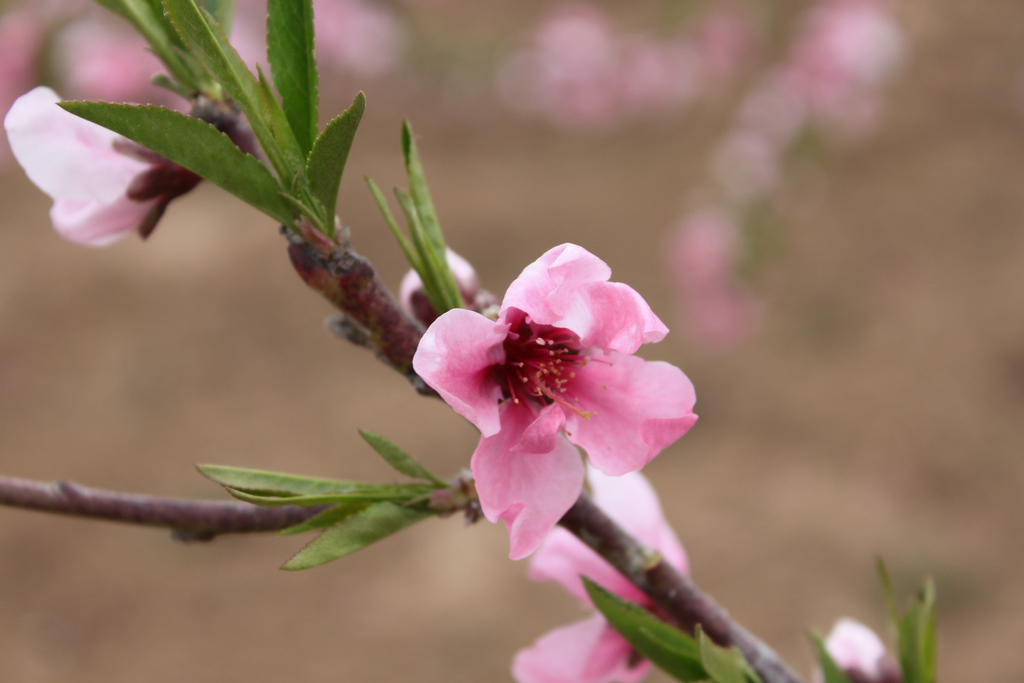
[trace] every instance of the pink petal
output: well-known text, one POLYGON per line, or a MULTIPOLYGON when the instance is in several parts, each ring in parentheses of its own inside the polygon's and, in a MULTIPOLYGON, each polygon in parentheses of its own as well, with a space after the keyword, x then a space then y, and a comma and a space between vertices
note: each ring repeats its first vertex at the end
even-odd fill
POLYGON ((585 620, 551 631, 540 638, 529 648, 520 651, 514 659, 512 673, 518 683, 609 683, 616 681, 623 683, 633 683, 642 679, 649 673, 651 666, 649 662, 644 661, 630 669, 631 647, 599 614, 585 620))
POLYGON ((123 196, 111 203, 103 203, 95 201, 55 200, 50 212, 51 220, 57 232, 70 241, 90 246, 104 246, 136 231, 143 218, 158 199, 142 202, 135 202, 123 196))
POLYGON ((662 450, 687 432, 698 419, 692 411, 695 401, 694 386, 681 370, 665 362, 648 362, 637 357, 611 352, 605 355, 592 355, 587 365, 579 369, 572 389, 582 408, 591 413, 589 420, 567 411, 566 432, 570 441, 586 450, 591 463, 604 473, 615 476, 639 470, 662 450))
POLYGON ((826 649, 842 670, 858 670, 872 677, 879 675, 881 663, 886 653, 884 645, 874 631, 858 621, 848 618, 844 618, 837 621, 825 641, 826 649))
POLYGON ((503 520, 510 531, 510 559, 520 559, 532 553, 578 497, 582 489, 584 469, 579 452, 559 434, 564 420, 563 411, 556 405, 549 406, 535 416, 528 406, 506 401, 500 407, 501 429, 495 436, 482 437, 472 457, 471 466, 482 510, 487 519, 493 522, 503 520))
POLYGON ((580 577, 585 576, 616 595, 631 602, 645 603, 650 600, 601 557, 568 531, 557 526, 546 538, 531 558, 528 576, 533 581, 555 581, 574 597, 587 605, 591 602, 580 577))
POLYGON ((625 284, 606 282, 612 273, 605 263, 583 248, 572 244, 564 244, 548 251, 526 269, 510 286, 503 301, 500 313, 502 318, 508 309, 515 308, 527 313, 534 322, 570 329, 581 337, 582 346, 633 353, 644 343, 659 341, 667 334, 667 328, 653 313, 641 296, 625 284))
POLYGON ((110 131, 71 114, 58 107, 59 96, 48 88, 38 87, 16 100, 4 120, 13 153, 32 182, 54 199, 62 199, 111 203, 121 197, 134 177, 148 168, 147 164, 120 154, 113 149, 112 142, 120 137, 110 131))
POLYGON ((413 359, 413 367, 428 385, 435 389, 454 410, 474 424, 485 438, 494 436, 500 429, 498 406, 501 396, 501 389, 491 377, 491 367, 504 362, 505 353, 502 345, 508 333, 508 326, 494 322, 477 313, 464 309, 454 309, 439 317, 427 330, 420 342, 413 359))

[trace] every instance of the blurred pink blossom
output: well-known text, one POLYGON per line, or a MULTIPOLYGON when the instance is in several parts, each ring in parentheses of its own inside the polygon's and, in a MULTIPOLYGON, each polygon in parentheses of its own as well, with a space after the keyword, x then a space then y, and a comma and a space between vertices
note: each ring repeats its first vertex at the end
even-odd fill
MULTIPOLYGON (((43 38, 44 25, 41 17, 28 9, 19 9, 0 14, 0 116, 5 115, 17 97, 32 87, 37 77, 37 62, 43 38)), ((10 152, 5 140, 0 142, 0 166, 6 161, 10 152)))
POLYGON ((674 281, 687 329, 694 338, 708 346, 727 347, 737 344, 751 334, 759 323, 761 304, 739 281, 736 270, 739 262, 739 250, 742 244, 739 230, 733 220, 723 213, 711 209, 691 214, 672 234, 668 251, 669 267, 674 281))
POLYGON ((404 33, 392 11, 386 5, 365 0, 314 0, 314 18, 319 59, 339 70, 358 76, 370 77, 379 75, 391 69, 397 64, 404 42, 404 33))
POLYGON ((900 63, 904 48, 903 36, 886 0, 826 0, 813 9, 807 18, 801 36, 795 44, 787 65, 783 68, 782 77, 790 82, 814 114, 853 132, 865 130, 874 124, 880 107, 880 88, 900 63))
MULTIPOLYGON (((609 625, 601 615, 596 614, 586 619, 550 632, 516 655, 513 665, 513 674, 518 683, 629 683, 641 680, 651 670, 650 662, 637 659, 630 644, 609 625)), ((611 478, 590 467, 588 475, 595 503, 626 530, 660 553, 670 565, 687 574, 688 565, 685 553, 675 534, 664 518, 656 494, 646 479, 638 472, 611 478)), ((529 575, 535 581, 556 581, 581 602, 592 606, 580 577, 585 576, 622 598, 649 607, 650 600, 593 551, 565 529, 555 528, 544 541, 531 560, 529 575)))
POLYGON ((558 8, 538 26, 530 41, 507 57, 497 71, 496 85, 499 96, 509 107, 527 114, 538 114, 566 127, 608 127, 627 117, 667 111, 685 105, 709 82, 731 72, 749 45, 749 34, 738 27, 744 24, 739 18, 713 14, 694 31, 696 37, 682 36, 665 40, 639 33, 619 34, 602 12, 589 4, 573 3, 558 8))
POLYGON ((533 552, 577 498, 583 485, 584 467, 576 445, 586 450, 589 463, 609 475, 619 475, 638 470, 695 424, 693 385, 680 369, 663 362, 649 362, 633 355, 643 344, 662 340, 668 331, 636 291, 624 284, 608 282, 611 272, 607 264, 577 245, 564 244, 545 253, 510 284, 495 321, 465 308, 446 312, 427 329, 412 360, 415 371, 457 412, 478 427, 482 436, 470 462, 482 510, 489 522, 503 521, 509 529, 511 559, 520 559, 533 552))
POLYGON ((110 26, 105 22, 87 19, 70 23, 60 34, 58 59, 70 94, 75 99, 97 99, 116 102, 150 102, 169 99, 170 93, 151 85, 151 77, 165 70, 159 59, 148 50, 145 40, 135 33, 110 26))

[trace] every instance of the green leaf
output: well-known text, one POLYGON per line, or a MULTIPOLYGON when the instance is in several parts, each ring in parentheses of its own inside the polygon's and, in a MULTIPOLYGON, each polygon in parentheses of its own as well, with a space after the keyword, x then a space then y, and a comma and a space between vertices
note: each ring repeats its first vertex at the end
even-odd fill
POLYGON ((361 436, 390 466, 399 472, 415 479, 427 480, 442 488, 446 488, 449 485, 432 474, 417 461, 392 442, 379 434, 365 430, 358 430, 361 436))
POLYGON ((209 13, 196 6, 194 0, 164 0, 164 5, 175 28, 190 52, 224 89, 245 114, 254 134, 280 177, 291 179, 299 169, 291 168, 285 163, 277 146, 270 120, 269 106, 257 81, 237 52, 228 42, 224 32, 209 13))
POLYGON ((305 547, 282 567, 287 570, 301 570, 321 565, 357 551, 401 530, 433 515, 432 512, 401 507, 389 502, 382 502, 373 505, 358 513, 347 517, 335 526, 329 528, 305 547))
POLYGON ((815 632, 811 635, 814 646, 824 678, 824 683, 851 683, 847 675, 837 664, 827 650, 821 636, 815 632))
POLYGON ((390 230, 402 249, 404 254, 414 270, 419 273, 424 269, 417 253, 412 244, 398 226, 387 204, 385 197, 374 181, 368 177, 364 178, 390 230))
MULTIPOLYGON (((425 261, 428 254, 437 266, 435 274, 444 300, 444 308, 436 308, 439 315, 451 309, 462 307, 462 297, 454 277, 447 263, 445 243, 431 198, 411 127, 408 121, 403 121, 402 132, 402 147, 409 184, 409 191, 413 200, 425 240, 426 251, 420 250, 425 261)), ((429 268, 433 264, 424 264, 429 268)))
POLYGON ((697 634, 703 667, 715 683, 748 683, 748 681, 759 683, 760 679, 746 661, 742 654, 736 647, 726 648, 720 646, 711 641, 698 624, 697 634))
POLYGON ((372 503, 353 503, 348 503, 335 505, 323 511, 301 523, 280 531, 278 535, 294 535, 333 526, 347 517, 369 507, 372 503))
POLYGON ((616 630, 641 654, 677 680, 687 682, 702 681, 708 678, 708 674, 701 662, 701 654, 697 643, 686 634, 663 622, 635 604, 624 601, 585 577, 582 577, 586 589, 595 606, 616 630))
POLYGON ((323 505, 344 504, 365 504, 384 501, 390 501, 402 503, 422 498, 432 492, 433 488, 425 485, 394 486, 382 485, 367 485, 367 487, 352 491, 299 496, 257 492, 236 489, 232 487, 224 487, 229 494, 239 500, 261 506, 273 508, 285 506, 312 507, 323 505))
POLYGON ((270 120, 272 133, 291 175, 281 184, 294 186, 297 175, 301 172, 304 167, 305 153, 300 148, 290 124, 260 66, 257 65, 258 82, 270 120))
POLYGON ((285 473, 219 465, 196 465, 199 472, 220 485, 252 493, 275 493, 293 495, 317 495, 327 493, 344 493, 361 490, 370 485, 359 482, 310 477, 285 473))
POLYGON ((347 159, 359 124, 365 108, 365 96, 361 91, 347 110, 330 122, 316 139, 306 161, 305 172, 312 193, 324 206, 327 221, 333 228, 337 196, 347 159))
POLYGON ((175 162, 215 184, 282 223, 288 225, 292 224, 292 212, 279 194, 281 187, 265 166, 254 157, 239 150, 227 136, 208 123, 162 107, 115 104, 100 102, 62 102, 61 106, 67 111, 114 131, 175 162))
POLYGON ((202 8, 211 14, 224 31, 226 35, 230 35, 233 19, 235 7, 235 0, 202 0, 202 8))
POLYGON ((317 130, 318 74, 315 59, 313 12, 311 0, 267 0, 267 55, 274 84, 281 97, 285 113, 301 149, 304 158, 312 147, 317 130))
POLYGON ((421 278, 423 285, 424 292, 436 311, 446 311, 451 309, 437 271, 437 260, 433 255, 425 237, 420 219, 413 199, 409 193, 396 187, 394 193, 400 207, 405 215, 413 247, 416 251, 419 257, 417 261, 423 269, 417 271, 421 278))

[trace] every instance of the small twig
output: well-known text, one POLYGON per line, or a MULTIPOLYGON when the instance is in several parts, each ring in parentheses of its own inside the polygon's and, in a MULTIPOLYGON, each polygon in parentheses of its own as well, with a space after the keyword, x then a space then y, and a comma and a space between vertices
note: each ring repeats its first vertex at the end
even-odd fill
POLYGON ((287 506, 271 509, 240 502, 201 501, 132 494, 86 487, 70 482, 43 482, 0 476, 0 504, 9 506, 94 519, 99 519, 171 529, 174 539, 184 541, 208 541, 221 534, 277 531, 302 522, 323 510, 325 506, 305 508, 287 506))
POLYGON ((412 368, 412 359, 423 332, 422 326, 410 317, 396 301, 380 280, 369 261, 355 252, 345 239, 328 253, 319 250, 298 236, 288 232, 288 252, 295 270, 307 285, 319 293, 347 316, 349 327, 359 332, 355 341, 373 350, 379 359, 403 374, 418 388, 425 387, 412 368))
POLYGON ((681 626, 692 632, 698 623, 711 639, 723 646, 735 645, 762 679, 763 683, 802 683, 802 681, 772 649, 737 623, 707 595, 700 591, 690 578, 682 574, 662 559, 659 553, 639 542, 620 527, 593 503, 585 491, 559 523, 601 556, 654 601, 664 612, 681 626))

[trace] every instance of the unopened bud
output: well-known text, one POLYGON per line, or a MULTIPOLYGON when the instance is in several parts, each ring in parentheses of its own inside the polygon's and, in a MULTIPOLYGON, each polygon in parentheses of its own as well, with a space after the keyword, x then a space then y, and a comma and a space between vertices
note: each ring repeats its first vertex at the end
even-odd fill
MULTIPOLYGON (((425 292, 421 278, 415 270, 410 270, 403 278, 400 288, 400 300, 404 308, 425 326, 429 326, 438 316, 425 292)), ((453 274, 465 304, 472 309, 475 303, 479 289, 479 282, 475 271, 468 261, 450 249, 446 247, 446 255, 449 266, 453 274)))
POLYGON ((837 621, 825 641, 826 649, 835 662, 846 674, 852 683, 901 683, 902 677, 878 636, 869 628, 856 620, 844 618, 837 621))

